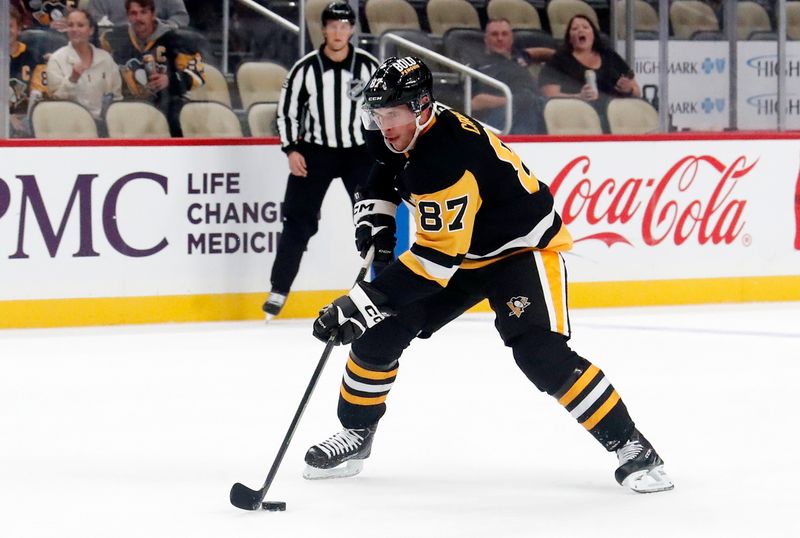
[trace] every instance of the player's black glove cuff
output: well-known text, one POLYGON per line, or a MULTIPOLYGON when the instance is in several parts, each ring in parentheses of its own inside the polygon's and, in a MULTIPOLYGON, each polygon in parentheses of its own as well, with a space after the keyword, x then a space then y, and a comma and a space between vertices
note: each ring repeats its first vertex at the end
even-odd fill
POLYGON ((356 226, 355 239, 356 246, 363 259, 373 244, 375 249, 374 264, 385 265, 394 260, 395 237, 396 229, 395 215, 397 207, 394 203, 380 199, 357 200, 354 209, 354 222, 356 226))
POLYGON ((332 337, 335 345, 348 344, 362 336, 364 332, 394 313, 385 304, 387 297, 366 282, 359 282, 353 288, 349 294, 338 298, 321 310, 313 325, 313 333, 316 338, 326 343, 332 337))

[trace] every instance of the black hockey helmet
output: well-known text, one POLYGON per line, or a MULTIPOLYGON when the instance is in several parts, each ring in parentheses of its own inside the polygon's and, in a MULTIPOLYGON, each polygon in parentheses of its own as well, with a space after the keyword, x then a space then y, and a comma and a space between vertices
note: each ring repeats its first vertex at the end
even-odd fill
POLYGON ((334 1, 327 5, 323 11, 322 10, 321 19, 322 25, 325 26, 328 21, 337 20, 348 21, 351 25, 355 25, 355 14, 352 8, 347 2, 339 1, 334 1))
POLYGON ((368 110, 392 107, 407 104, 416 115, 433 104, 433 78, 430 70, 419 58, 407 56, 402 58, 392 57, 385 60, 372 76, 366 86, 364 92, 364 108, 368 110))

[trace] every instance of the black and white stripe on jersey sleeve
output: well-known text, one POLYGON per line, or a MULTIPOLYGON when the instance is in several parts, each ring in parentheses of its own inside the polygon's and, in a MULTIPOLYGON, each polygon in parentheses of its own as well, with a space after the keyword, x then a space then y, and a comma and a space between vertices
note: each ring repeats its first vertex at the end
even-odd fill
POLYGON ((301 140, 314 144, 337 148, 348 148, 365 144, 358 112, 362 102, 360 91, 378 66, 377 60, 372 55, 356 48, 347 69, 324 69, 319 50, 306 55, 293 66, 285 81, 278 107, 278 128, 282 146, 286 151, 301 140), (357 93, 355 102, 350 96, 357 93))

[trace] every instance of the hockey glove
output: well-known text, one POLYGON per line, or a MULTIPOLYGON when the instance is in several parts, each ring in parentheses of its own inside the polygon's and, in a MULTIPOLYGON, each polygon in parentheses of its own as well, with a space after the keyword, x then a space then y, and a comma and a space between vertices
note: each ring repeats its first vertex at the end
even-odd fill
POLYGON ((394 258, 393 254, 396 241, 396 229, 395 216, 397 205, 381 199, 370 199, 366 200, 358 200, 354 207, 355 240, 356 246, 363 259, 371 246, 375 246, 374 264, 384 266, 392 262, 394 258))
POLYGON ((322 309, 313 325, 313 335, 321 341, 327 342, 332 336, 336 345, 348 344, 362 336, 366 329, 374 326, 393 313, 390 309, 382 305, 386 300, 385 296, 365 282, 359 282, 353 288, 348 295, 340 297, 322 309))

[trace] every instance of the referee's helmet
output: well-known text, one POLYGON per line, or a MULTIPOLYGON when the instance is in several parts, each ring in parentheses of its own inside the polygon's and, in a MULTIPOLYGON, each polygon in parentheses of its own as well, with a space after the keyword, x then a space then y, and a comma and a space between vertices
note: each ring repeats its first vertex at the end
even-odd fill
POLYGON ((348 2, 336 1, 328 4, 322 12, 321 17, 321 22, 324 27, 328 21, 338 20, 347 21, 352 25, 355 25, 355 14, 348 2))

